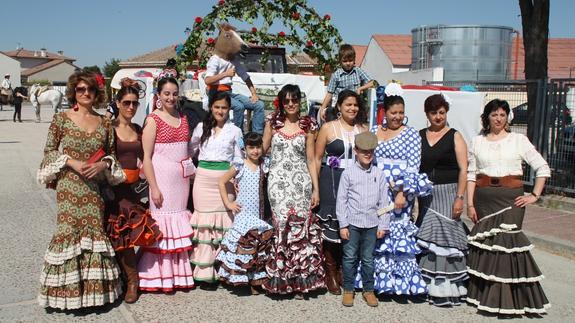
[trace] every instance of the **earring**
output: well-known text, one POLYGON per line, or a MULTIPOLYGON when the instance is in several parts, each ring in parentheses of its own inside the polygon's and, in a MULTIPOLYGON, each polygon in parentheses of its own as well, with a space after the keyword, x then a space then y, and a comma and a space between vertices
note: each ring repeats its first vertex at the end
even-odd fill
POLYGON ((156 106, 157 108, 161 108, 162 106, 161 100, 159 98, 156 102, 156 106))
POLYGON ((78 105, 76 105, 78 104, 74 105, 73 110, 77 112, 79 109, 78 105))
POLYGON ((342 115, 341 112, 338 112, 337 114, 337 118, 340 119, 342 115))
POLYGON ((403 125, 407 125, 408 123, 408 117, 406 116, 405 115, 402 123, 403 125))
POLYGON ((381 125, 381 126, 385 131, 387 128, 387 121, 386 117, 383 117, 381 125))

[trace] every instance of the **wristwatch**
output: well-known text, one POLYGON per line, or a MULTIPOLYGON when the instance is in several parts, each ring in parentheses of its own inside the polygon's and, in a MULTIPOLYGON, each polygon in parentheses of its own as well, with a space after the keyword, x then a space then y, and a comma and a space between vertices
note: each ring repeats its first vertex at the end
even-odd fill
POLYGON ((537 193, 531 192, 532 197, 533 195, 538 201, 540 199, 540 195, 535 194, 537 193))
POLYGON ((464 200, 464 196, 462 195, 456 195, 456 198, 459 199, 464 200))

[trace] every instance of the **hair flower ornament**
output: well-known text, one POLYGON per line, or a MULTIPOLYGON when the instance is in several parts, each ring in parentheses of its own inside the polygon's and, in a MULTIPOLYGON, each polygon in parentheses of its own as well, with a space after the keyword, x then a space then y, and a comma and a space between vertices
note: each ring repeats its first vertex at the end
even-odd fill
POLYGON ((402 88, 400 84, 395 82, 391 82, 385 87, 385 91, 384 92, 386 96, 402 96, 404 93, 402 88))
POLYGON ((448 104, 450 107, 453 103, 453 100, 446 94, 442 92, 439 94, 441 94, 443 98, 448 104))

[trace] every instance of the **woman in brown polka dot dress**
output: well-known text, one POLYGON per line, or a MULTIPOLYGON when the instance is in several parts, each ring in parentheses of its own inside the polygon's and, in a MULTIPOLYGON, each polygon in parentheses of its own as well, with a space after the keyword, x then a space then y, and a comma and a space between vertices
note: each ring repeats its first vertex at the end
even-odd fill
POLYGON ((41 276, 41 288, 38 300, 41 306, 63 309, 74 309, 101 305, 112 302, 120 296, 119 271, 114 256, 114 251, 103 229, 102 219, 104 210, 104 202, 99 187, 103 180, 115 184, 124 180, 126 175, 114 177, 109 169, 116 169, 116 159, 113 153, 114 133, 110 121, 94 112, 92 107, 103 101, 105 94, 91 73, 79 72, 70 77, 67 90, 68 100, 74 108, 55 115, 49 129, 43 160, 38 175, 38 181, 56 189, 58 210, 57 227, 44 258, 45 262, 41 276), (88 162, 92 156, 97 156, 101 150, 101 157, 88 162))

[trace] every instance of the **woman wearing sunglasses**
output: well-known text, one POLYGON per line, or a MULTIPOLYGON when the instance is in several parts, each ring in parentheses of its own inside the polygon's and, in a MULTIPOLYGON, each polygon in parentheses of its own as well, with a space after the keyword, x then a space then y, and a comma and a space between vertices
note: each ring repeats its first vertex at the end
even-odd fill
POLYGON ((116 258, 122 270, 127 286, 124 297, 125 303, 135 303, 138 298, 138 281, 137 260, 134 247, 146 245, 158 238, 159 230, 155 222, 146 211, 147 204, 141 201, 141 187, 143 183, 140 179, 139 162, 143 161, 142 130, 138 124, 132 123, 132 119, 136 113, 139 106, 139 96, 140 88, 137 82, 125 77, 121 82, 121 87, 116 96, 116 105, 119 111, 113 122, 115 134, 115 152, 126 176, 126 181, 114 187, 114 198, 106 204, 106 214, 105 225, 108 236, 116 253, 116 258))
POLYGON ((114 132, 110 120, 99 115, 92 107, 104 101, 104 89, 99 87, 94 74, 80 71, 70 76, 67 87, 67 97, 74 109, 55 114, 49 129, 42 163, 37 175, 39 182, 56 189, 56 195, 58 208, 57 227, 44 258, 44 266, 41 276, 41 289, 38 299, 41 306, 67 310, 102 305, 113 302, 118 298, 121 291, 119 280, 119 272, 114 256, 114 251, 102 225, 104 202, 100 189, 100 179, 103 172, 110 184, 114 185, 126 179, 122 171, 116 172, 118 164, 113 147, 114 143, 114 132))

